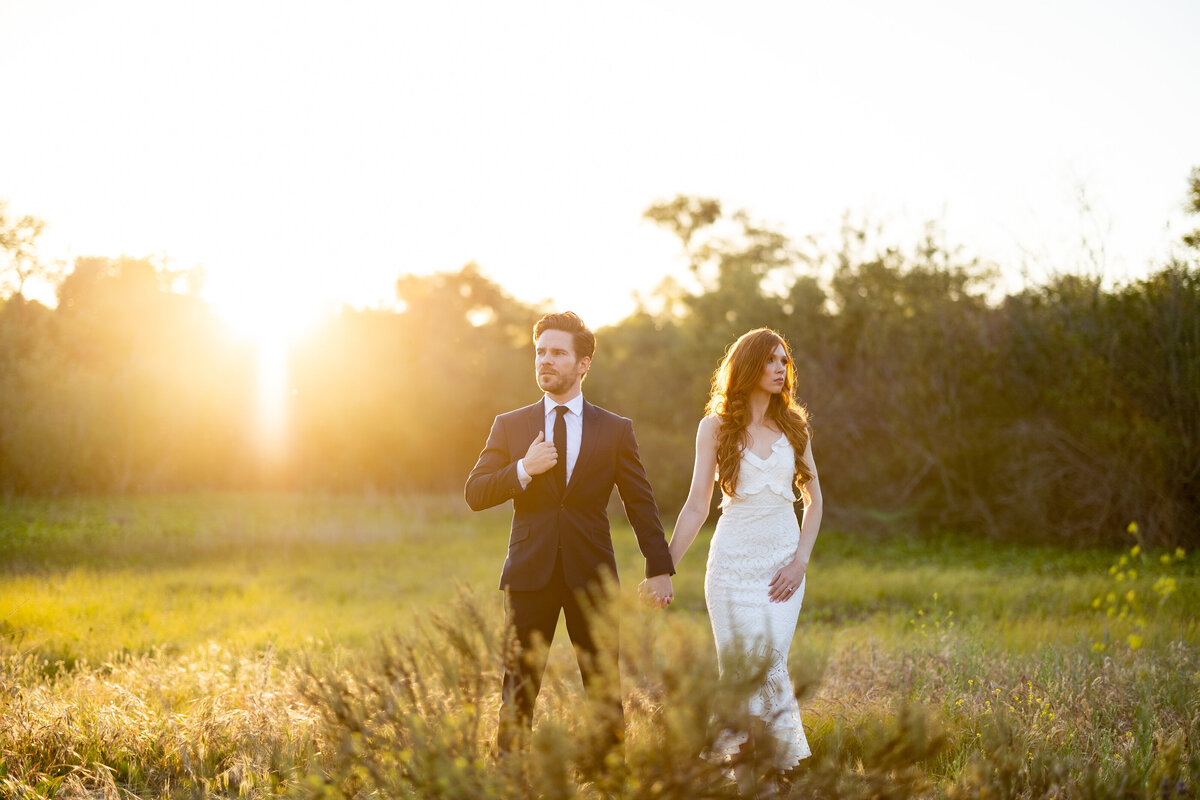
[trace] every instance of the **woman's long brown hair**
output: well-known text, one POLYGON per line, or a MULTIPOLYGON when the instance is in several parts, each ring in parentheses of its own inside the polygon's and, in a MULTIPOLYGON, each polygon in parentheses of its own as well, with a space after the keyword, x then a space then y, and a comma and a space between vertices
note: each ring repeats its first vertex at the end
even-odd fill
POLYGON ((793 448, 795 456, 794 483, 807 504, 810 499, 807 486, 815 475, 802 458, 812 435, 807 410, 793 397, 795 374, 790 349, 783 337, 771 329, 761 328, 746 332, 730 347, 714 375, 706 413, 719 416, 716 452, 718 467, 718 482, 724 492, 731 496, 735 495, 743 451, 748 445, 747 429, 751 421, 750 395, 761 383, 765 366, 778 345, 782 345, 787 358, 784 386, 781 392, 770 395, 765 418, 774 422, 781 429, 793 448))

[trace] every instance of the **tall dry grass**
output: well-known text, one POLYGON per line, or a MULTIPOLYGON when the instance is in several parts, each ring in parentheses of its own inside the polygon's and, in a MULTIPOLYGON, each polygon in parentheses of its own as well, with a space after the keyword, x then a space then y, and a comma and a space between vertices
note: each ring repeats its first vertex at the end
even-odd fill
MULTIPOLYGON (((624 761, 595 757, 601 722, 591 715, 568 649, 553 649, 529 751, 498 760, 493 752, 503 640, 491 604, 466 594, 418 628, 356 653, 313 653, 285 660, 266 652, 236 654, 213 646, 184 656, 142 656, 48 673, 36 658, 11 655, 0 670, 0 788, 15 797, 632 798, 734 798, 738 791, 723 769, 698 758, 717 728, 749 726, 740 702, 757 678, 751 663, 740 682, 717 681, 708 632, 698 619, 624 609, 623 641, 628 733, 624 761)), ((1019 656, 995 650, 969 625, 945 625, 926 637, 911 631, 893 647, 876 640, 833 642, 815 658, 793 658, 791 666, 814 755, 775 784, 781 796, 803 798, 997 797, 1004 798, 1193 798, 1200 781, 1200 660, 1195 644, 1179 641, 1112 653, 1049 648, 1019 656)), ((747 761, 764 792, 772 779, 764 746, 747 761)))
MULTIPOLYGON (((698 566, 685 564, 676 582, 677 601, 666 615, 629 605, 622 608, 622 647, 628 732, 624 763, 596 757, 595 729, 569 646, 553 647, 529 752, 500 761, 493 754, 502 654, 494 559, 504 551, 506 516, 470 515, 451 502, 263 496, 12 502, 0 523, 21 523, 0 556, 0 797, 332 797, 733 797, 736 790, 723 771, 698 758, 716 727, 747 725, 739 700, 756 672, 747 664, 745 682, 719 683, 698 566), (449 573, 471 585, 454 602, 449 573)), ((871 538, 824 532, 789 663, 814 754, 779 784, 780 794, 792 797, 1170 798, 1200 796, 1200 582, 1185 552, 1145 552, 1140 541, 1119 553, 1005 546, 965 539, 871 538)), ((640 565, 632 534, 619 528, 613 537, 626 576, 640 565)), ((770 776, 763 763, 751 763, 763 790, 770 776)))
POLYGON ((80 664, 48 673, 40 659, 12 654, 0 664, 0 784, 7 797, 124 797, 275 796, 296 783, 308 769, 318 749, 318 713, 298 696, 295 670, 280 667, 270 651, 255 655, 235 654, 214 646, 183 657, 146 655, 98 665, 80 664))

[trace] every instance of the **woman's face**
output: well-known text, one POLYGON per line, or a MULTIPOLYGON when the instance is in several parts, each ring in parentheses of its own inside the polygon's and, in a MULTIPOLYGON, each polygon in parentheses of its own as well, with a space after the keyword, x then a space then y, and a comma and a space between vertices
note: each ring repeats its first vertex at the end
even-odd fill
POLYGON ((785 386, 788 362, 787 354, 782 343, 776 345, 764 366, 759 386, 762 391, 771 394, 779 394, 785 386))

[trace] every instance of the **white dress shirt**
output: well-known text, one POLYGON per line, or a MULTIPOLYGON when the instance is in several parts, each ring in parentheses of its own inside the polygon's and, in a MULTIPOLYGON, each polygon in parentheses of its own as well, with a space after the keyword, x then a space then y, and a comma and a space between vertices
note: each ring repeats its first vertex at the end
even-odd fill
MULTIPOLYGON (((564 415, 566 430, 566 480, 569 481, 578 457, 581 442, 583 397, 581 392, 564 404, 568 410, 564 415)), ((546 442, 554 443, 553 431, 556 415, 555 409, 559 404, 545 394, 544 399, 544 434, 546 442)), ((517 473, 523 489, 528 486, 533 478, 525 470, 522 457, 517 463, 517 473)))

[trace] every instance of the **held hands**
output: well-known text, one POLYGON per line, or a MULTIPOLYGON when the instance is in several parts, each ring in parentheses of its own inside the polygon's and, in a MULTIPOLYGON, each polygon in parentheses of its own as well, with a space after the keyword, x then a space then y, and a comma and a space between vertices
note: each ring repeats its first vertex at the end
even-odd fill
POLYGON ((773 603, 785 602, 791 599, 802 583, 806 574, 807 564, 797 559, 778 570, 769 586, 769 600, 773 603))
POLYGON ((534 440, 530 445, 524 457, 523 464, 525 470, 531 477, 551 470, 557 464, 557 452, 553 443, 545 441, 545 436, 543 432, 539 432, 534 440))
POLYGON ((661 609, 666 608, 673 601, 673 587, 670 575, 664 574, 642 580, 638 588, 639 596, 644 604, 661 609))

